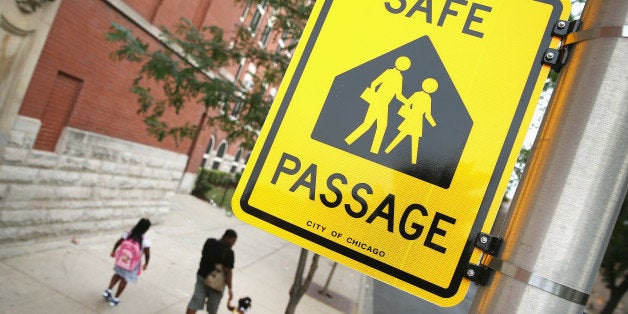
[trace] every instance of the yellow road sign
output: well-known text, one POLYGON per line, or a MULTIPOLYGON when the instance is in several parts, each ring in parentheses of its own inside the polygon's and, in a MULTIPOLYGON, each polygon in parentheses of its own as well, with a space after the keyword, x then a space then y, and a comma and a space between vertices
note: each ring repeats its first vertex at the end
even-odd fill
POLYGON ((570 4, 568 0, 477 0, 392 0, 388 1, 318 0, 233 199, 233 207, 237 218, 441 306, 453 306, 464 298, 469 285, 464 276, 467 263, 479 263, 479 253, 474 250, 472 241, 478 232, 490 230, 549 68, 541 64, 545 49, 558 46, 558 40, 552 37, 553 24, 568 17, 570 4))

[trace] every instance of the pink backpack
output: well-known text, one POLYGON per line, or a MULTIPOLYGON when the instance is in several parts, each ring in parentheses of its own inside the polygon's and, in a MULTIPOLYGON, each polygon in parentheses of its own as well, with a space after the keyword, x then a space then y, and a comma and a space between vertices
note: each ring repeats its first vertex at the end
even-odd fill
POLYGON ((124 239, 120 245, 116 253, 115 260, 115 265, 125 270, 134 271, 137 266, 141 263, 141 258, 142 252, 140 243, 130 239, 124 239))

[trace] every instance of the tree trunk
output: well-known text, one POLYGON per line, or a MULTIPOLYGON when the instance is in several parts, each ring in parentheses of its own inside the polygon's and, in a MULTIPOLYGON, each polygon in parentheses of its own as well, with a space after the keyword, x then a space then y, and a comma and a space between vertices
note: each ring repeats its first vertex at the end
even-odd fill
POLYGON ((625 274, 622 283, 616 286, 614 284, 611 288, 611 285, 608 285, 610 289, 610 297, 602 311, 599 313, 604 314, 612 314, 628 288, 628 274, 625 274))
POLYGON ((294 314, 299 300, 296 300, 291 297, 290 298, 287 307, 286 306, 285 314, 294 314))
POLYGON ((302 248, 293 284, 289 292, 290 297, 284 314, 294 314, 299 301, 308 289, 318 266, 318 261, 320 257, 318 254, 314 254, 310 266, 307 276, 303 279, 303 275, 309 251, 302 248))

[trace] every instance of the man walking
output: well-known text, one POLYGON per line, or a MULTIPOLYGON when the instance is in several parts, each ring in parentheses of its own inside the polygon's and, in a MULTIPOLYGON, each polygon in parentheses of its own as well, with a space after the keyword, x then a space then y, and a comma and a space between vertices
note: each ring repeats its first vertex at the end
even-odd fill
POLYGON ((207 239, 203 248, 193 296, 188 305, 186 314, 194 314, 197 310, 201 310, 206 307, 208 313, 213 314, 217 313, 218 307, 224 291, 218 291, 204 284, 205 279, 215 268, 216 264, 221 264, 224 272, 226 285, 228 289, 229 299, 233 298, 232 285, 232 270, 234 266, 234 253, 231 248, 235 243, 237 239, 237 235, 235 231, 231 229, 227 229, 219 241, 214 238, 207 239))
POLYGON ((405 104, 407 100, 402 93, 402 87, 403 77, 401 72, 408 70, 411 66, 411 62, 409 58, 405 56, 401 56, 396 59, 394 67, 386 70, 374 80, 363 94, 362 98, 369 102, 369 106, 363 122, 350 134, 345 138, 345 142, 350 145, 356 140, 370 129, 373 124, 376 124, 376 130, 370 150, 371 153, 378 154, 387 128, 388 114, 388 108, 392 99, 396 97, 400 101, 405 104))

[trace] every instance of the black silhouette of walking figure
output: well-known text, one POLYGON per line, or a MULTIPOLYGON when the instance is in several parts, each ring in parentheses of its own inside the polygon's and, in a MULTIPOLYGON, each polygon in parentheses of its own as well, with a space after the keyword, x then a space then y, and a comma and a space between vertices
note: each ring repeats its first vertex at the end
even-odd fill
POLYGON ((412 154, 411 158, 412 164, 416 164, 418 154, 419 142, 423 132, 423 121, 424 117, 429 123, 433 127, 437 126, 431 113, 431 98, 430 94, 434 93, 438 88, 438 82, 432 78, 427 78, 422 83, 422 91, 415 92, 400 109, 398 114, 404 118, 402 122, 398 127, 399 133, 387 147, 384 152, 388 153, 393 149, 407 136, 411 136, 412 154))
POLYGON ((372 144, 370 149, 371 153, 378 154, 387 128, 388 118, 388 107, 394 96, 403 103, 409 101, 402 95, 402 84, 403 80, 402 73, 410 68, 411 62, 409 58, 405 56, 401 56, 396 59, 394 68, 387 69, 373 81, 361 95, 362 99, 368 102, 369 106, 363 122, 350 134, 345 138, 345 142, 350 145, 356 140, 370 129, 373 124, 377 124, 372 144))

